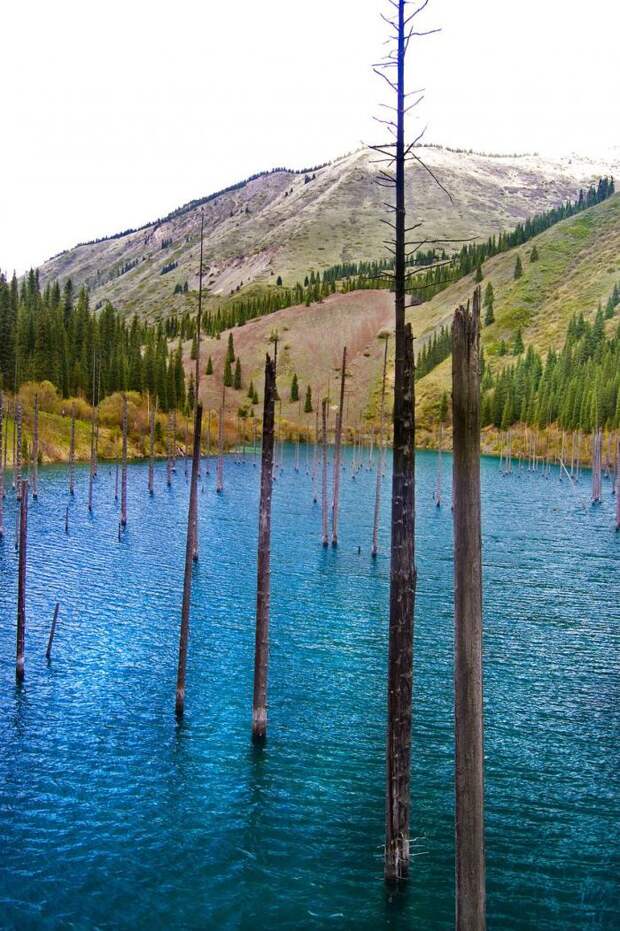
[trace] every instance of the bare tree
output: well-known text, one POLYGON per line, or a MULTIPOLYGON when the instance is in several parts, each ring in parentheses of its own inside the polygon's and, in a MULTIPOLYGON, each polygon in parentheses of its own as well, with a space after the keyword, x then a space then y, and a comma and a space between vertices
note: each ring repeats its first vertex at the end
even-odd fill
POLYGON ((71 413, 70 435, 69 458, 69 492, 72 497, 75 493, 75 413, 75 403, 73 403, 71 413))
POLYGON ((327 398, 323 398, 322 401, 322 543, 323 547, 327 547, 329 542, 328 531, 328 491, 327 487, 328 477, 327 444, 327 412, 328 402, 327 398))
POLYGON ((274 429, 276 372, 274 363, 267 354, 265 369, 264 402, 262 435, 261 482, 259 512, 258 560, 257 569, 257 600, 252 734, 254 742, 259 743, 265 741, 267 725, 267 686, 270 598, 270 554, 271 532, 271 510, 273 479, 274 429))
POLYGON ((4 463, 5 462, 3 436, 4 438, 4 406, 2 390, 0 388, 0 542, 4 536, 4 497, 5 493, 4 489, 5 473, 4 463))
POLYGON ((25 674, 25 636, 26 614, 26 578, 27 556, 28 506, 28 496, 29 490, 28 481, 20 481, 19 538, 18 577, 17 624, 16 669, 16 682, 23 682, 25 674))
POLYGON ((346 345, 343 349, 339 405, 336 424, 334 456, 333 495, 332 520, 332 546, 337 546, 338 539, 339 497, 340 489, 341 467, 341 449, 343 425, 344 400, 346 369, 346 356, 347 352, 346 345))
POLYGON ((372 543, 371 554, 373 558, 376 558, 378 551, 378 535, 380 512, 381 488, 383 465, 384 443, 385 409, 386 379, 387 371, 388 339, 386 336, 385 342, 380 409, 380 425, 379 440, 380 448, 376 479, 372 543))
POLYGON ((31 478, 32 484, 32 495, 33 499, 38 499, 38 466, 39 444, 39 401, 38 394, 35 392, 34 401, 33 424, 32 464, 32 474, 31 478))
MULTIPOLYGON (((199 273, 198 307, 197 318, 196 348, 195 371, 195 390, 196 402, 198 405, 200 398, 201 370, 200 364, 201 354, 201 333, 202 311, 203 277, 203 256, 204 234, 204 209, 201 209, 200 244, 199 273)), ((192 556, 194 561, 198 560, 199 552, 198 537, 199 539, 198 516, 198 494, 194 499, 194 510, 192 516, 192 556)), ((200 456, 198 466, 200 473, 200 456)))
POLYGON ((371 147, 386 167, 379 170, 376 181, 394 192, 394 202, 386 205, 392 212, 392 219, 383 221, 392 229, 393 237, 387 244, 393 255, 393 271, 385 270, 379 277, 387 278, 393 287, 395 299, 395 365, 394 384, 389 651, 388 658, 388 699, 385 876, 390 883, 407 877, 410 856, 409 831, 413 656, 413 625, 416 579, 414 537, 414 454, 415 412, 413 345, 412 327, 405 322, 406 288, 416 272, 407 273, 407 262, 422 246, 449 241, 423 238, 418 241, 409 241, 406 234, 422 225, 406 226, 405 182, 405 164, 409 159, 428 172, 440 188, 445 189, 414 149, 424 133, 405 145, 405 115, 424 98, 421 93, 408 105, 405 89, 405 58, 412 39, 438 30, 416 31, 416 18, 427 6, 429 0, 424 0, 409 13, 407 0, 390 0, 396 19, 382 18, 388 23, 395 46, 374 69, 396 95, 396 105, 388 108, 394 113, 394 118, 378 120, 390 131, 391 141, 371 147))
POLYGON ((126 394, 123 392, 122 403, 122 456, 121 479, 121 508, 120 527, 125 528, 127 524, 127 467, 128 423, 127 400, 126 394))
POLYGON ((147 484, 149 495, 154 495, 154 455, 155 433, 155 403, 150 403, 150 395, 149 397, 149 454, 148 477, 147 484))
POLYGON ((480 287, 474 292, 473 309, 459 307, 455 313, 452 330, 453 434, 453 518, 454 524, 455 682, 456 900, 456 928, 460 931, 482 931, 485 927, 485 894, 482 643, 482 571, 480 481, 480 287))
POLYGON ((188 514, 182 607, 175 708, 177 719, 181 719, 184 713, 186 682, 186 676, 189 630, 193 552, 193 528, 194 500, 198 491, 198 474, 200 466, 201 433, 202 419, 202 403, 197 403, 195 412, 192 467, 190 482, 190 496, 188 514))

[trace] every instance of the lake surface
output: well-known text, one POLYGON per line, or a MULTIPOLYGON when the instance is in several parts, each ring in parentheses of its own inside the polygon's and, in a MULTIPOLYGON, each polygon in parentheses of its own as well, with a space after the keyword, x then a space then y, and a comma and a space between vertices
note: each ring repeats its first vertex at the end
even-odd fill
MULTIPOLYGON (((432 500, 437 458, 432 452, 417 454, 419 596, 416 603, 412 817, 415 855, 407 891, 390 899, 382 882, 387 629, 389 476, 384 479, 380 556, 374 564, 369 556, 375 471, 364 470, 351 480, 351 450, 345 456, 339 548, 320 547, 320 516, 305 469, 293 471, 293 450, 286 450, 274 492, 268 745, 254 752, 250 741, 254 637, 256 544, 259 468, 226 460, 224 495, 215 495, 213 464, 200 497, 200 559, 194 578, 185 723, 176 727, 174 703, 188 491, 181 461, 171 489, 165 487, 165 463, 157 464, 155 497, 146 493, 146 465, 129 467, 129 528, 119 544, 113 468, 100 464, 93 516, 86 511, 87 469, 78 469, 76 498, 70 503, 70 534, 65 535, 66 469, 42 469, 39 500, 30 505, 25 685, 17 690, 14 677, 16 580, 14 492, 5 501, 7 536, 0 548, 0 922, 1 928, 264 928, 447 929, 453 926, 452 546, 448 456, 444 458, 445 504, 438 510, 432 500), (43 658, 55 601, 62 604, 51 666, 43 658)), ((589 507, 589 474, 577 487, 525 471, 502 477, 495 459, 482 461, 484 503, 486 784, 488 907, 490 929, 610 929, 618 927, 620 534, 613 534, 613 500, 607 480, 601 507, 589 507)))

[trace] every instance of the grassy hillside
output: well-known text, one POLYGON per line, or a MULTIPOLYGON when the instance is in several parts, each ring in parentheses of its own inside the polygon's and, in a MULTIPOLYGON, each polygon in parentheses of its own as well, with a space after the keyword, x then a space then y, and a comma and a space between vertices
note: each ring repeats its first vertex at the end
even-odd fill
MULTIPOLYGON (((246 392, 250 380, 261 386, 265 352, 271 348, 270 335, 277 330, 280 338, 278 382, 284 421, 291 424, 300 422, 309 427, 314 418, 299 414, 299 405, 289 400, 292 372, 297 372, 302 400, 307 383, 312 386, 315 401, 317 386, 323 394, 337 379, 343 344, 348 346, 348 424, 356 427, 377 421, 383 347, 380 335, 393 332, 393 299, 387 291, 363 291, 330 296, 323 303, 289 308, 223 333, 220 340, 205 340, 203 348, 203 367, 211 354, 215 374, 203 378, 203 399, 207 408, 219 410, 228 333, 232 331, 243 374, 243 390, 227 390, 226 406, 232 418, 240 406, 252 410, 246 392)), ((497 355, 501 339, 511 342, 520 327, 524 341, 542 352, 562 346, 568 322, 577 310, 592 319, 599 301, 606 301, 620 275, 620 194, 556 225, 518 249, 499 255, 484 264, 482 288, 491 280, 495 293, 495 323, 484 329, 482 339, 487 363, 494 369, 509 362, 514 357, 497 355), (523 277, 514 281, 516 254, 522 255, 523 277), (528 258, 535 244, 540 258, 533 264, 528 258)), ((454 308, 470 298, 475 286, 473 275, 460 280, 424 304, 407 309, 407 319, 413 324, 417 352, 441 325, 450 325, 454 308)), ((451 364, 448 358, 417 383, 418 413, 421 442, 429 442, 441 393, 450 390, 451 364)), ((388 377, 392 384, 393 355, 390 351, 388 377)), ((188 343, 185 347, 187 372, 191 371, 188 343)), ((336 392, 333 386, 330 394, 335 404, 336 392)))
MULTIPOLYGON (((320 398, 330 393, 333 424, 342 347, 348 345, 346 424, 368 435, 378 424, 378 403, 385 334, 393 333, 393 296, 385 290, 366 290, 330 296, 320 303, 291 307, 222 333, 221 338, 202 341, 202 372, 211 356, 213 375, 202 375, 201 395, 207 412, 211 411, 211 435, 216 439, 216 420, 222 397, 224 366, 229 331, 233 334, 235 351, 242 365, 242 388, 226 390, 226 435, 229 443, 235 442, 238 414, 260 417, 265 352, 273 352, 273 335, 278 334, 278 387, 281 400, 279 415, 285 434, 301 428, 310 435, 314 429, 315 415, 302 412, 307 384, 311 386, 315 412, 320 398), (299 381, 300 403, 289 400, 293 373, 299 381), (259 404, 253 404, 247 392, 251 380, 259 394, 259 404)), ((492 281, 495 294, 495 322, 483 330, 482 340, 487 363, 494 372, 513 361, 515 356, 498 354, 502 340, 511 345, 519 328, 525 343, 543 353, 562 346, 570 318, 577 312, 592 320, 600 300, 604 304, 620 276, 620 193, 612 198, 560 223, 519 248, 497 256, 484 263, 482 288, 492 281), (523 276, 513 279, 517 254, 522 258, 523 276), (540 258, 534 264, 529 260, 534 245, 540 258)), ((424 304, 408 308, 407 317, 413 324, 417 353, 440 327, 450 325, 454 308, 470 298, 475 284, 472 275, 460 280, 424 304)), ((433 444, 437 411, 442 393, 450 391, 451 364, 449 357, 417 383, 418 444, 433 444)), ((67 413, 71 403, 56 398, 42 408, 41 442, 44 459, 66 458, 69 434, 67 413)), ((118 396, 105 400, 101 420, 101 452, 105 456, 119 455, 118 396)), ((146 400, 135 397, 131 418, 131 454, 143 455, 146 430, 146 400)), ((88 457, 89 433, 87 404, 79 402, 85 408, 78 429, 78 453, 82 459, 88 457)), ((187 377, 193 370, 189 342, 183 346, 187 377)), ((388 383, 391 388, 393 373, 393 344, 390 340, 388 383)), ((497 437, 489 430, 484 447, 493 451, 497 437)), ((161 436, 165 431, 165 419, 160 416, 161 436)), ((184 424, 178 424, 182 441, 184 424)), ((26 408, 31 410, 26 389, 26 408)))
MULTIPOLYGON (((376 184, 377 167, 368 151, 360 150, 310 174, 299 174, 283 170, 259 176, 233 189, 174 212, 168 217, 130 233, 67 250, 44 264, 40 271, 42 284, 57 278, 63 280, 70 276, 76 285, 88 284, 94 305, 108 299, 121 309, 151 316, 196 309, 200 212, 204 209, 207 306, 217 306, 235 291, 251 283, 270 284, 280 275, 286 285, 293 285, 311 270, 319 270, 344 261, 371 260, 385 256, 384 190, 376 184), (175 285, 188 282, 188 293, 174 294, 175 285)), ((554 160, 534 156, 494 157, 428 148, 422 154, 454 197, 451 203, 422 168, 412 165, 407 169, 408 208, 411 219, 424 219, 423 233, 428 237, 481 237, 512 228, 520 221, 575 196, 579 187, 606 173, 618 172, 620 165, 578 158, 554 160)))

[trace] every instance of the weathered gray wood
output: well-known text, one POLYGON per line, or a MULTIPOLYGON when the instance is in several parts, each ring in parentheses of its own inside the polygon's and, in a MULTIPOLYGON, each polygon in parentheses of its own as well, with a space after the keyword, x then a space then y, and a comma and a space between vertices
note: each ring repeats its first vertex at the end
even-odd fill
POLYGON ((328 477, 327 446, 327 409, 328 401, 325 397, 322 401, 322 543, 323 547, 327 547, 329 543, 328 528, 328 491, 327 487, 328 477))
POLYGON ((72 404, 70 431, 69 462, 69 492, 72 497, 75 493, 75 403, 72 404))
POLYGON ((455 313, 452 330, 453 434, 454 599, 455 607, 455 780, 456 802, 455 832, 456 850, 456 931, 481 931, 486 927, 485 908, 484 796, 482 626, 482 570, 480 480, 480 288, 476 288, 472 311, 460 306, 455 313))
POLYGON ((200 459, 202 415, 202 405, 197 403, 195 412, 192 465, 190 484, 190 497, 189 501, 182 606, 175 708, 177 719, 181 719, 184 715, 186 684, 186 676, 190 615, 191 589, 193 557, 193 544, 192 535, 194 508, 194 500, 197 494, 200 459))
POLYGON ((33 499, 38 499, 38 466, 39 444, 39 401, 38 394, 35 392, 34 401, 33 425, 32 460, 32 473, 31 477, 32 485, 32 495, 33 499))
POLYGON ((150 403, 149 412, 149 460, 147 486, 150 496, 154 494, 154 457, 155 435, 155 403, 150 403))
POLYGON ((16 669, 16 682, 23 682, 25 675, 25 637, 26 615, 26 586, 27 552, 28 506, 29 485, 27 481, 22 480, 20 489, 18 579, 17 620, 16 669))
POLYGON ((380 512, 381 496, 382 468, 382 460, 384 445, 385 409, 386 380, 387 370, 388 344, 388 338, 385 339, 384 358, 380 410, 380 419, 379 440, 381 453, 380 453, 375 486, 375 497, 371 556, 376 559, 378 552, 378 539, 380 512))
MULTIPOLYGON (((4 404, 2 392, 0 388, 0 541, 4 536, 4 501, 5 493, 4 489, 5 473, 5 457, 4 453, 6 440, 4 438, 4 404)), ((8 432, 6 437, 8 440, 8 432)))
POLYGON ((22 490, 22 461, 23 439, 22 431, 23 425, 23 414, 21 402, 16 401, 15 407, 14 424, 14 480, 17 497, 20 501, 22 490))
POLYGON ((415 418, 413 339, 411 326, 405 324, 406 259, 405 148, 405 78, 404 69, 406 49, 405 1, 398 0, 396 66, 395 206, 393 217, 395 232, 394 270, 395 318, 395 352, 391 529, 390 607, 388 667, 388 727, 387 742, 385 878, 389 884, 403 879, 408 875, 410 856, 410 773, 413 663, 413 626, 416 577, 414 558, 414 460, 415 418))
POLYGON ((332 546, 336 547, 338 543, 339 502, 340 494, 341 464, 341 449, 343 425, 345 381, 346 373, 346 359, 347 351, 345 346, 343 350, 340 388, 339 405, 336 426, 334 456, 333 493, 332 518, 332 546))
POLYGON ((122 401, 122 456, 121 479, 121 512, 120 523, 123 530, 127 524, 127 485, 128 477, 127 473, 128 437, 128 424, 127 401, 126 394, 123 394, 122 401))
POLYGON ((49 637, 45 656, 48 661, 51 659, 52 646, 56 628, 59 611, 60 604, 56 603, 55 609, 54 613, 49 637))
POLYGON ((267 691, 270 601, 270 569, 271 513, 273 481, 275 400, 276 375, 274 363, 267 354, 265 367, 261 467, 261 481, 259 511, 258 555, 257 570, 257 594, 252 734, 254 742, 261 743, 266 739, 267 727, 267 691))

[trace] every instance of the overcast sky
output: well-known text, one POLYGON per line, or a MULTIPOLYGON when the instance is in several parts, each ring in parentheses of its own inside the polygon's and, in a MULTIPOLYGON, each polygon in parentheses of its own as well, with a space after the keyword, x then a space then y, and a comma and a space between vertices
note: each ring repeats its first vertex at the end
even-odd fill
MULTIPOLYGON (((380 136, 370 118, 384 94, 369 66, 381 56, 387 31, 378 14, 391 8, 386 0, 238 0, 234 3, 214 0, 122 0, 14 0, 3 5, 0 92, 3 122, 0 149, 0 269, 19 272, 76 243, 152 220, 187 201, 275 165, 301 167, 332 158, 380 136)), ((409 86, 427 89, 419 119, 428 124, 428 140, 492 151, 598 152, 620 142, 618 41, 620 18, 617 0, 517 0, 430 0, 422 26, 442 26, 442 33, 418 40, 409 59, 409 86)))

